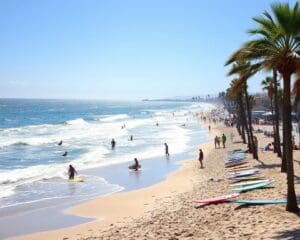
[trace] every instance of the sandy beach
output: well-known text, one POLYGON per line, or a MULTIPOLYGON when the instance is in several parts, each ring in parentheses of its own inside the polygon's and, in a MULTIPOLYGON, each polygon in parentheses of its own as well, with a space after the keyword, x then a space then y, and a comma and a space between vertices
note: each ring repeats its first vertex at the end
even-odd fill
MULTIPOLYGON (((135 191, 117 194, 99 198, 66 210, 66 212, 76 215, 95 218, 95 221, 69 228, 18 237, 13 239, 175 239, 300 239, 300 220, 299 216, 285 211, 285 205, 246 206, 230 203, 211 205, 200 208, 195 208, 195 200, 227 194, 232 192, 224 165, 225 154, 231 150, 241 148, 246 150, 246 145, 242 144, 234 128, 226 128, 222 124, 212 125, 211 136, 220 135, 224 133, 229 136, 232 131, 235 136, 232 144, 227 136, 227 148, 215 149, 212 142, 200 146, 204 152, 204 169, 200 169, 195 148, 195 158, 184 162, 178 171, 168 176, 166 180, 153 186, 135 191)), ((280 161, 273 152, 259 152, 259 161, 254 160, 248 153, 249 165, 261 170, 262 176, 276 180, 274 187, 256 190, 241 194, 239 199, 284 199, 286 194, 286 176, 280 172, 280 161)), ((295 163, 296 194, 300 192, 300 164, 295 163)), ((273 140, 257 133, 260 148, 273 140)), ((300 160, 300 151, 295 151, 295 161, 300 160)))

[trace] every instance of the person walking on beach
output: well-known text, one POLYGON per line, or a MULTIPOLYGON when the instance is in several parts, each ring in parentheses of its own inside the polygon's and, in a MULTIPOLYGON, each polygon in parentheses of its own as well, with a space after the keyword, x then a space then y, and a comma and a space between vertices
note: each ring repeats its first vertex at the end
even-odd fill
POLYGON ((217 148, 218 141, 218 137, 216 135, 214 140, 215 148, 217 148))
POLYGON ((165 147, 165 153, 168 158, 169 156, 169 148, 167 143, 164 143, 165 147))
POLYGON ((200 149, 199 152, 199 156, 200 168, 203 168, 203 161, 204 155, 202 149, 200 149))
POLYGON ((114 149, 116 144, 116 143, 114 139, 114 137, 111 141, 111 148, 114 149))
POLYGON ((208 127, 210 133, 211 129, 211 126, 210 125, 208 127))
POLYGON ((69 176, 69 180, 73 180, 76 173, 77 174, 78 174, 75 168, 71 165, 69 165, 69 169, 68 172, 69 176))
POLYGON ((226 138, 225 134, 223 132, 222 136, 222 140, 223 148, 225 148, 226 138))

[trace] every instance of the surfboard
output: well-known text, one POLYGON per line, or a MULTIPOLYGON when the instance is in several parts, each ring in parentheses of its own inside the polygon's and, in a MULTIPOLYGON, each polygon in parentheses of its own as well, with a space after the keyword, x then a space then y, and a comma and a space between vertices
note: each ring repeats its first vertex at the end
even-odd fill
POLYGON ((70 181, 77 182, 84 182, 84 179, 82 178, 77 177, 75 178, 70 180, 70 181))
POLYGON ((243 173, 245 174, 233 175, 228 178, 230 179, 234 179, 244 177, 248 177, 255 176, 259 173, 243 173))
POLYGON ((260 183, 262 183, 270 180, 268 179, 264 180, 260 180, 244 181, 240 182, 231 184, 230 185, 234 187, 243 186, 255 184, 260 183))
POLYGON ((259 173, 259 170, 257 169, 251 169, 249 170, 243 170, 231 173, 229 173, 231 177, 237 177, 247 175, 251 174, 250 175, 259 173))
POLYGON ((262 180, 263 178, 264 177, 256 176, 250 176, 246 177, 240 177, 229 179, 235 182, 247 181, 252 180, 262 180))
POLYGON ((227 169, 228 171, 228 173, 233 173, 246 170, 250 170, 253 169, 253 168, 249 166, 246 166, 242 168, 231 168, 227 169))
POLYGON ((263 188, 275 182, 275 180, 269 180, 269 181, 261 183, 255 184, 250 185, 237 188, 234 188, 233 191, 240 192, 244 192, 256 189, 263 188))
MULTIPOLYGON (((131 165, 127 168, 134 170, 136 169, 135 165, 131 165)), ((141 165, 138 165, 138 169, 142 168, 141 167, 141 165)))
POLYGON ((233 163, 225 165, 225 168, 229 168, 242 165, 249 163, 246 161, 243 162, 233 163))
POLYGON ((256 205, 273 204, 285 204, 288 202, 285 200, 233 200, 230 202, 234 203, 245 204, 252 205, 256 205))
POLYGON ((215 197, 211 198, 196 200, 196 202, 203 203, 215 203, 220 202, 227 201, 231 199, 235 198, 239 196, 239 193, 233 193, 231 194, 220 196, 215 197))
POLYGON ((246 159, 244 158, 235 158, 233 159, 229 159, 225 160, 225 164, 228 164, 242 161, 246 161, 246 159))

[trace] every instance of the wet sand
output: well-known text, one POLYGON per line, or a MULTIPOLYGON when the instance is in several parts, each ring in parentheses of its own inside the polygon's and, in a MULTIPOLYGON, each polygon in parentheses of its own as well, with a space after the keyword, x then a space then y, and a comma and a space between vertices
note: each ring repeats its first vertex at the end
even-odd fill
MULTIPOLYGON (((232 193, 224 166, 224 160, 226 152, 238 148, 246 149, 246 145, 241 143, 235 129, 212 124, 212 136, 225 132, 227 136, 227 148, 214 149, 213 143, 206 144, 200 147, 204 150, 204 169, 200 169, 196 150, 194 159, 184 162, 180 170, 172 174, 163 182, 147 188, 100 198, 77 206, 67 210, 67 212, 80 216, 96 218, 95 221, 73 227, 55 231, 44 232, 31 235, 18 237, 17 239, 123 239, 300 239, 300 216, 285 211, 285 205, 250 206, 246 207, 231 203, 211 205, 196 209, 194 200, 232 193), (230 142, 229 134, 234 131, 235 137, 233 143, 230 142), (220 181, 208 181, 213 178, 220 181)), ((283 199, 286 195, 286 175, 280 172, 280 161, 273 152, 259 152, 259 161, 253 160, 248 153, 247 157, 251 166, 261 169, 261 175, 267 178, 271 178, 276 180, 273 188, 260 189, 241 194, 239 199, 283 199)), ((300 165, 295 161, 296 189, 299 199, 300 187, 300 165)), ((273 140, 257 133, 259 145, 261 147, 273 140)), ((295 160, 300 161, 300 151, 295 151, 295 160)))

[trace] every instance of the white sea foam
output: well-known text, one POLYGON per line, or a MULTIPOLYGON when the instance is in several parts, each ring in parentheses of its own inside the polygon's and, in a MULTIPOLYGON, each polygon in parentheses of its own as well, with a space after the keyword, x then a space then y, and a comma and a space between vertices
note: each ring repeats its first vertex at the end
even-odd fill
POLYGON ((116 115, 110 115, 99 119, 103 122, 108 122, 117 121, 127 119, 131 118, 130 117, 130 116, 126 114, 120 114, 116 115))
POLYGON ((45 164, 41 161, 38 165, 9 170, 0 170, 0 196, 8 196, 13 193, 15 188, 20 185, 44 179, 50 179, 56 177, 67 179, 67 174, 66 170, 69 164, 73 164, 79 171, 85 169, 131 161, 135 156, 142 160, 163 155, 164 151, 163 143, 167 142, 169 146, 171 154, 181 153, 187 150, 191 132, 188 128, 180 126, 187 121, 196 121, 192 117, 191 112, 198 111, 210 111, 215 106, 210 104, 195 104, 188 108, 175 111, 171 109, 152 111, 153 115, 149 118, 145 118, 135 119, 126 114, 122 114, 106 116, 101 118, 97 121, 88 122, 80 118, 67 121, 65 124, 57 124, 55 125, 47 124, 6 129, 1 132, 0 139, 0 147, 21 146, 30 148, 30 146, 41 147, 50 145, 56 148, 54 152, 58 153, 62 151, 57 145, 58 140, 63 140, 63 149, 69 151, 69 155, 72 156, 72 150, 80 149, 84 149, 84 153, 72 158, 68 161, 59 162, 58 161, 45 164), (116 138, 117 146, 116 150, 112 153, 110 149, 110 142, 112 138, 116 138), (130 135, 133 135, 134 141, 128 141, 130 135), (120 127, 123 123, 127 126, 123 129, 120 127), (159 127, 155 126, 156 122, 159 122, 159 127))
POLYGON ((87 124, 87 123, 84 119, 80 118, 77 119, 66 121, 66 124, 73 125, 78 125, 87 124))

